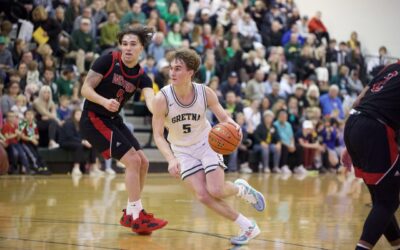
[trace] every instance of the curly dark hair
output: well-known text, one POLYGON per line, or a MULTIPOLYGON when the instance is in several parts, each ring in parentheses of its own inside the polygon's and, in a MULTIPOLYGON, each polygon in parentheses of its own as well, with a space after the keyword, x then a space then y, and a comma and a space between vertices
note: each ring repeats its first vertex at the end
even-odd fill
POLYGON ((152 27, 146 26, 137 25, 132 28, 121 31, 117 36, 120 45, 122 42, 122 40, 125 35, 131 34, 136 35, 139 39, 139 40, 144 47, 147 47, 151 41, 154 34, 154 30, 152 27))

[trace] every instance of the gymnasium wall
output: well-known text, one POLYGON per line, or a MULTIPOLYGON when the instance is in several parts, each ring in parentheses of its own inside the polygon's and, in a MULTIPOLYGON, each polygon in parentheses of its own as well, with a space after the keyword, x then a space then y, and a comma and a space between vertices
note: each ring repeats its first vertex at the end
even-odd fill
POLYGON ((295 0, 296 3, 299 8, 301 15, 308 15, 310 19, 319 9, 322 13, 322 20, 327 28, 331 36, 335 38, 339 42, 348 40, 352 31, 357 31, 362 48, 363 53, 367 55, 377 55, 379 46, 384 45, 387 47, 389 55, 400 59, 400 0, 295 0))

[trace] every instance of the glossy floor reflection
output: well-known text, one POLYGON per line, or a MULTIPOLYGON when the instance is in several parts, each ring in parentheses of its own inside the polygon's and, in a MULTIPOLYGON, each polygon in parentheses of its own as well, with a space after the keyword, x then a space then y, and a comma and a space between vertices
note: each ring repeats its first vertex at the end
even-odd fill
MULTIPOLYGON (((94 178, 86 176, 77 179, 64 175, 47 177, 35 176, 0 176, 0 248, 9 249, 106 249, 168 250, 193 249, 205 250, 212 249, 234 249, 238 250, 255 249, 353 249, 361 231, 363 221, 370 209, 368 205, 370 201, 366 188, 358 179, 330 174, 324 175, 290 176, 257 174, 249 175, 239 175, 264 193, 267 200, 266 212, 259 213, 246 203, 234 198, 228 200, 244 214, 257 220, 262 232, 259 237, 247 246, 234 248, 227 239, 238 232, 236 226, 222 219, 199 204, 184 188, 181 182, 165 174, 149 174, 142 199, 145 208, 159 216, 170 221, 166 228, 155 232, 152 236, 138 236, 118 224, 122 208, 127 204, 123 176, 94 178)), ((375 249, 391 249, 386 241, 382 238, 375 249)), ((239 174, 229 174, 226 179, 233 180, 237 178, 239 174)))

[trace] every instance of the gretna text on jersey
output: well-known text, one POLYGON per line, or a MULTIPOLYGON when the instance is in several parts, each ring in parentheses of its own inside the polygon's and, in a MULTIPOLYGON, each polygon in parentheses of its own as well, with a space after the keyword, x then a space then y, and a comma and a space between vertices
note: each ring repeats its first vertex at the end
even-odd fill
POLYGON ((182 121, 191 120, 196 121, 200 120, 200 114, 192 113, 183 113, 185 114, 180 114, 174 117, 172 117, 171 122, 174 123, 182 121))

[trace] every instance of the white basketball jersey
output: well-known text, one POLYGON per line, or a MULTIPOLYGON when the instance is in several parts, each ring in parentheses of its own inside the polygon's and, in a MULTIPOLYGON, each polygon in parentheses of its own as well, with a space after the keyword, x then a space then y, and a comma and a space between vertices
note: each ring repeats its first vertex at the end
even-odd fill
POLYGON ((205 88, 203 84, 192 83, 195 93, 193 101, 188 105, 184 105, 179 102, 172 85, 165 86, 161 90, 167 101, 167 112, 165 120, 165 125, 168 130, 168 136, 167 138, 170 143, 177 146, 189 146, 197 143, 207 137, 210 130, 211 126, 206 117, 206 113, 207 105, 205 88))

